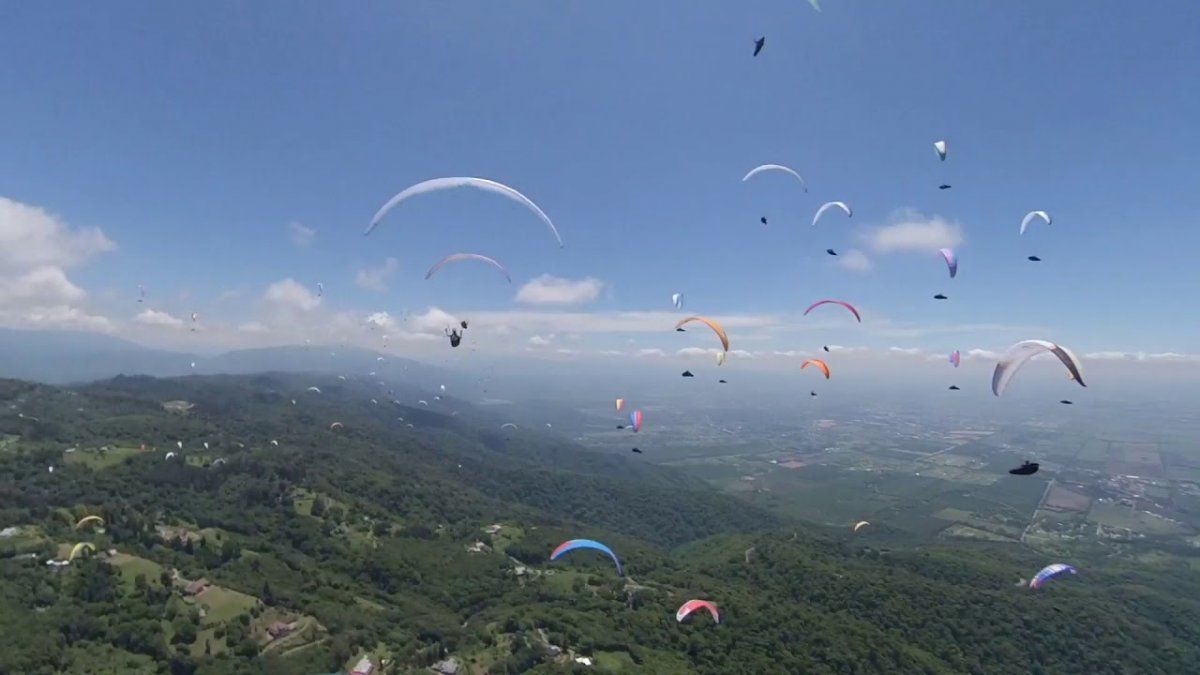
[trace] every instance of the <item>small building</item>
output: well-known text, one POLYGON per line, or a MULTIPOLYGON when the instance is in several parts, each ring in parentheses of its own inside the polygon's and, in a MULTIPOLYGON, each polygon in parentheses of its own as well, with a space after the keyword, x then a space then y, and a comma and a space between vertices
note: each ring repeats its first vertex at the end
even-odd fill
POLYGON ((594 664, 592 658, 585 656, 577 656, 573 659, 575 663, 588 667, 590 667, 594 664))
POLYGON ((477 541, 472 544, 466 547, 466 551, 473 553, 481 553, 490 551, 491 549, 485 542, 477 541))
POLYGON ((374 665, 370 659, 369 655, 363 655, 351 670, 349 675, 371 675, 374 671, 374 665))
POLYGON ((440 675, 457 675, 460 670, 460 665, 458 661, 455 657, 451 657, 437 663, 433 664, 432 669, 440 675))
POLYGON ((272 641, 289 635, 296 628, 297 622, 295 621, 290 622, 276 621, 269 626, 267 631, 272 641))
POLYGON ((499 524, 493 524, 485 527, 484 532, 490 535, 494 535, 500 532, 503 526, 499 524))
POLYGON ((207 590, 211 583, 206 578, 200 578, 187 584, 184 589, 184 594, 190 596, 196 596, 207 590))

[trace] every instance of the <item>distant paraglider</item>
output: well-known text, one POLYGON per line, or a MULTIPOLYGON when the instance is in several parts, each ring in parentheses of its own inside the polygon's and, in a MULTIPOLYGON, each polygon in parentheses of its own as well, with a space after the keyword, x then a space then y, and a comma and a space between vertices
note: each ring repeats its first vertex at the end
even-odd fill
POLYGON ((961 359, 959 350, 953 350, 949 356, 949 362, 957 369, 960 365, 961 359))
POLYGON ((1063 400, 1059 400, 1060 404, 1069 405, 1073 405, 1073 401, 1064 399, 1063 400))
POLYGON ((752 56, 757 57, 764 47, 765 45, 765 36, 754 41, 755 48, 752 56))
POLYGON ((1040 467, 1039 463, 1026 461, 1020 466, 1009 470, 1008 473, 1014 475, 1032 475, 1038 472, 1040 467))
POLYGON ((950 385, 947 390, 955 391, 959 391, 960 389, 961 388, 956 385, 950 385))
POLYGON ((870 522, 863 520, 865 521, 860 521, 856 523, 853 527, 853 533, 857 533, 863 528, 870 525, 870 522))
POLYGON ((940 190, 944 190, 951 189, 952 186, 948 184, 942 184, 938 186, 939 191, 940 190))
POLYGON ((508 429, 517 430, 518 426, 514 423, 505 423, 501 425, 500 429, 503 430, 508 429))
POLYGON ((947 300, 948 296, 939 293, 934 295, 933 298, 937 300, 947 300))
POLYGON ((671 297, 672 304, 675 309, 682 309, 683 303, 683 297, 681 293, 673 293, 671 297))
POLYGON ((694 374, 689 370, 685 370, 681 375, 681 377, 689 378, 694 377, 694 374))
POLYGON ((643 451, 636 447, 631 449, 631 452, 637 454, 644 454, 643 451))
POLYGON ((1027 260, 1034 262, 1041 262, 1041 258, 1035 255, 1027 256, 1027 260))
POLYGON ((941 161, 945 161, 948 153, 948 146, 946 140, 938 140, 933 143, 935 151, 941 161))
POLYGON ((633 410, 630 415, 630 427, 635 433, 639 431, 642 425, 643 419, 643 414, 641 410, 633 410))
POLYGON ((90 515, 82 517, 75 525, 74 529, 78 530, 89 524, 94 523, 102 527, 105 525, 104 519, 97 515, 90 515))
POLYGON ((615 401, 615 407, 617 412, 620 412, 624 407, 625 403, 625 399, 621 398, 617 398, 615 401))
POLYGON ((474 177, 445 177, 427 180, 408 187, 394 196, 379 209, 364 232, 364 235, 369 235, 389 211, 410 197, 441 190, 462 187, 471 187, 503 196, 522 205, 537 215, 549 228, 561 248, 563 242, 554 224, 541 208, 527 197, 515 189, 501 183, 487 179, 474 177))
POLYGON ((832 249, 826 249, 826 253, 831 256, 836 256, 838 255, 836 251, 832 249))
POLYGON ((474 253, 455 253, 446 256, 435 263, 427 272, 425 276, 426 280, 430 279, 433 275, 445 265, 462 261, 471 260, 482 262, 491 265, 501 272, 509 283, 513 283, 511 277, 507 269, 498 261, 490 257, 474 253))
POLYGON ((612 559, 616 567, 618 574, 623 576, 620 562, 615 553, 607 546, 600 542, 588 539, 574 539, 565 541, 556 547, 552 552, 550 556, 551 561, 555 560, 566 553, 578 549, 591 549, 599 551, 605 554, 612 559))

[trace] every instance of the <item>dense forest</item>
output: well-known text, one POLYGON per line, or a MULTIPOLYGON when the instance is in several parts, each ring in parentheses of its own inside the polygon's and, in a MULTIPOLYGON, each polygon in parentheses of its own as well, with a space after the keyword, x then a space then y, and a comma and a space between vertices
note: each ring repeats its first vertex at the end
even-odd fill
POLYGON ((1093 561, 1077 576, 1033 592, 1018 582, 1048 562, 1031 550, 987 543, 901 548, 873 547, 871 539, 786 521, 640 458, 590 453, 551 433, 509 430, 466 403, 417 391, 319 376, 269 375, 166 379, 121 378, 70 389, 0 380, 0 627, 7 639, 0 658, 1 673, 342 673, 365 655, 383 673, 430 672, 431 666, 475 673, 624 671, 663 673, 1185 673, 1200 664, 1200 574, 1192 570, 1093 561), (547 555, 559 542, 576 536, 602 540, 621 556, 623 577, 604 556, 581 550, 551 563, 547 555), (677 624, 674 610, 690 597, 712 600, 722 611, 719 625, 704 614, 677 624))

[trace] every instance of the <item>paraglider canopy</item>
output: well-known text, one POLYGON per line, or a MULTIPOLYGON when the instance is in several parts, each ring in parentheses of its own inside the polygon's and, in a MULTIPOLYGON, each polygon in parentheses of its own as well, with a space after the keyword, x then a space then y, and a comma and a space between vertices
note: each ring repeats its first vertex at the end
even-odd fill
POLYGON ((755 167, 751 170, 743 177, 742 181, 744 182, 757 175, 763 172, 770 171, 779 171, 789 174, 799 181, 805 192, 808 191, 805 181, 798 172, 791 168, 783 165, 775 164, 766 164, 755 167))
POLYGON ((1040 210, 1036 210, 1030 212, 1024 216, 1020 225, 1019 234, 1024 234, 1028 225, 1036 218, 1040 218, 1048 225, 1052 225, 1052 219, 1048 212, 1040 210))
POLYGON ((706 609, 716 623, 721 623, 717 606, 710 601, 695 599, 686 602, 677 609, 676 618, 677 622, 682 622, 698 609, 706 609))
POLYGON ((844 211, 847 217, 852 217, 852 209, 847 203, 840 201, 832 201, 826 203, 819 207, 812 220, 812 226, 816 225, 818 221, 825 212, 831 208, 836 207, 844 211))
POLYGON ((563 542, 553 550, 550 556, 551 561, 555 560, 564 554, 577 549, 591 549, 599 551, 605 554, 611 558, 615 565, 619 575, 623 575, 621 564, 615 553, 607 546, 597 541, 588 539, 571 539, 563 542))
POLYGON ((1077 570, 1073 566, 1062 563, 1056 563, 1047 566, 1040 571, 1030 580, 1029 585, 1030 589, 1039 589, 1046 581, 1065 574, 1076 574, 1077 570))
POLYGON ((427 272, 425 276, 426 280, 430 279, 434 274, 444 266, 448 264, 462 261, 471 260, 483 262, 492 266, 501 272, 511 285, 512 280, 508 271, 501 263, 494 259, 480 254, 472 253, 455 253, 446 256, 435 263, 427 272))
POLYGON ((635 432, 640 431, 643 419, 643 414, 641 410, 633 410, 630 415, 630 428, 635 432))
POLYGON ((854 315, 857 321, 861 323, 861 317, 858 311, 850 303, 840 300, 828 299, 824 299, 816 302, 807 307, 803 314, 806 315, 817 307, 827 304, 835 304, 844 307, 854 315))
POLYGON ((947 142, 944 140, 938 140, 933 143, 934 148, 940 160, 945 161, 948 150, 947 142))
POLYGON ((379 209, 364 232, 368 236, 391 209, 410 197, 430 192, 460 187, 472 187, 503 196, 522 205, 537 215, 549 228, 562 248, 563 242, 554 224, 544 212, 532 201, 514 188, 492 180, 474 177, 446 177, 427 180, 409 187, 394 196, 379 209))
POLYGON ((723 327, 716 321, 705 317, 697 316, 692 316, 681 320, 675 325, 676 330, 682 332, 682 327, 689 322, 697 321, 703 323, 711 328, 720 340, 725 352, 730 349, 730 343, 727 335, 723 327))
POLYGON ((801 371, 811 365, 815 366, 823 372, 826 379, 830 379, 831 375, 830 369, 826 362, 820 359, 808 359, 801 364, 801 371))
POLYGON ((1071 377, 1082 386, 1086 386, 1081 375, 1081 369, 1078 359, 1067 348, 1045 340, 1026 340, 1014 344, 998 362, 993 373, 992 388, 994 395, 999 396, 1004 392, 1012 378, 1028 361, 1039 354, 1048 352, 1057 357, 1067 369, 1071 377))
POLYGON ((754 41, 755 46, 753 56, 758 56, 765 44, 765 37, 761 37, 754 41))
POLYGON ((871 524, 866 520, 860 521, 856 523, 853 527, 853 532, 856 533, 861 529, 871 524))
POLYGON ((956 276, 958 266, 956 257, 953 251, 948 248, 942 248, 938 251, 944 259, 948 269, 950 277, 953 278, 956 276))
POLYGON ((693 373, 689 370, 685 370, 681 375, 681 377, 694 377, 693 373))
POLYGON ((105 524, 103 518, 97 515, 90 515, 82 517, 75 525, 74 528, 79 529, 90 523, 95 523, 101 526, 105 524))

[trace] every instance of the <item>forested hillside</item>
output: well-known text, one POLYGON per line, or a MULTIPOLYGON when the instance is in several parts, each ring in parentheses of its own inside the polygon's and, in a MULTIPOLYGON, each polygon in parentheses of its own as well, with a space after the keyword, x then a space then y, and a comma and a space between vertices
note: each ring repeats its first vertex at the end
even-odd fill
POLYGON ((1184 673, 1200 662, 1200 576, 1192 571, 1093 566, 1036 592, 1016 583, 1047 562, 1029 551, 986 545, 886 551, 869 540, 788 522, 633 456, 591 454, 544 430, 507 429, 462 401, 418 391, 317 376, 261 375, 171 379, 121 378, 73 389, 0 381, 0 625, 8 646, 0 652, 0 672, 316 673, 343 670, 365 655, 386 672, 419 672, 451 658, 464 672, 638 671, 660 673, 870 672, 985 673, 1184 673), (547 561, 557 543, 578 536, 604 541, 621 557, 625 577, 606 558, 585 550, 547 561), (719 626, 703 614, 677 624, 675 609, 690 597, 712 600, 722 611, 719 626))

